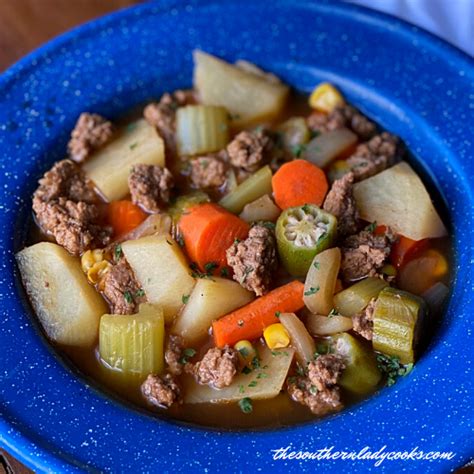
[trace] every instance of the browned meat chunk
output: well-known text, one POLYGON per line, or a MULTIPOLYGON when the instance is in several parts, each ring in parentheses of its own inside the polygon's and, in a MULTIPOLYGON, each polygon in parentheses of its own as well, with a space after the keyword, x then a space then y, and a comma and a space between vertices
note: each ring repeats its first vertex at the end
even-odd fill
POLYGON ((288 380, 287 389, 290 396, 297 402, 308 406, 313 413, 320 416, 340 410, 343 406, 340 397, 340 392, 337 383, 345 367, 345 364, 340 356, 328 354, 319 356, 316 360, 308 365, 308 376, 290 377, 288 380))
POLYGON ((64 246, 72 255, 79 255, 92 246, 100 247, 108 244, 112 232, 110 228, 99 225, 99 210, 95 204, 98 199, 94 190, 77 165, 69 160, 64 160, 55 164, 51 170, 47 172, 39 182, 39 186, 33 197, 33 208, 38 223, 43 230, 53 236, 58 244, 64 246))
POLYGON ((342 246, 342 254, 341 269, 342 275, 345 281, 353 281, 361 279, 368 276, 378 276, 378 270, 380 270, 390 253, 393 240, 393 235, 389 232, 379 235, 367 230, 364 230, 356 234, 345 239, 342 246))
POLYGON ((80 167, 70 160, 66 159, 56 163, 49 171, 44 174, 43 178, 39 180, 39 186, 34 195, 34 199, 44 202, 51 201, 63 197, 74 202, 97 203, 98 198, 92 186, 87 180, 80 167))
POLYGON ((153 165, 140 164, 134 166, 129 177, 128 182, 132 200, 135 204, 139 205, 148 212, 159 212, 160 206, 169 202, 170 198, 170 191, 174 185, 174 180, 172 174, 168 169, 153 165))
POLYGON ((220 154, 216 155, 211 155, 199 157, 191 160, 191 172, 190 176, 192 184, 195 188, 217 188, 223 185, 226 179, 226 167, 224 163, 220 158, 220 154))
POLYGON ((194 102, 194 97, 192 91, 187 91, 179 90, 171 94, 165 92, 158 103, 154 102, 147 105, 144 110, 144 117, 150 125, 154 126, 165 142, 167 151, 174 154, 176 150, 175 137, 175 128, 176 110, 180 107, 194 102))
POLYGON ((183 370, 182 358, 183 346, 183 341, 181 337, 176 335, 170 335, 166 348, 165 353, 165 360, 168 366, 169 372, 174 375, 180 375, 183 370))
POLYGON ((181 390, 178 384, 172 375, 168 373, 160 377, 160 376, 153 374, 149 374, 147 378, 141 386, 141 391, 143 396, 147 401, 151 405, 162 408, 169 408, 172 404, 181 402, 181 390))
POLYGON ((376 125, 356 109, 349 105, 344 105, 336 108, 329 114, 317 112, 312 113, 307 119, 308 127, 313 131, 322 133, 346 127, 352 129, 361 139, 366 140, 373 136, 376 132, 376 125))
POLYGON ((228 346, 222 349, 216 347, 209 349, 201 361, 197 362, 194 367, 194 374, 198 383, 203 384, 209 384, 216 388, 222 388, 230 385, 236 373, 239 362, 238 351, 228 346))
POLYGON ((316 387, 320 391, 330 388, 336 385, 345 368, 345 364, 341 356, 334 354, 319 355, 316 360, 309 363, 308 366, 308 378, 316 387))
POLYGON ((333 183, 329 192, 326 197, 323 208, 328 212, 334 215, 338 221, 338 232, 340 236, 350 235, 356 233, 358 229, 358 225, 359 215, 353 194, 354 175, 350 172, 345 175, 333 183))
POLYGON ((372 340, 373 334, 373 316, 375 309, 375 299, 372 299, 369 303, 367 307, 361 312, 357 314, 352 316, 353 326, 353 330, 359 334, 363 337, 368 340, 372 340))
POLYGON ((227 262, 234 272, 233 278, 237 281, 245 288, 254 292, 258 297, 269 291, 272 277, 278 265, 275 239, 273 231, 266 227, 261 225, 256 225, 249 230, 248 238, 240 242, 235 242, 227 251, 227 262))
POLYGON ((38 222, 43 230, 53 235, 57 243, 65 248, 70 254, 78 256, 90 247, 100 247, 109 243, 111 232, 109 228, 102 227, 97 224, 98 214, 98 210, 96 206, 82 202, 77 203, 60 197, 59 199, 47 202, 43 202, 34 198, 33 206, 38 222))
POLYGON ((69 156, 75 161, 79 163, 84 162, 93 151, 101 147, 110 141, 114 133, 114 127, 112 123, 98 114, 82 113, 79 118, 71 134, 71 138, 68 144, 69 156))
POLYGON ((231 164, 238 168, 242 168, 248 171, 254 171, 259 168, 266 157, 272 145, 269 135, 263 131, 258 131, 254 132, 248 131, 242 131, 228 144, 227 151, 231 164))
POLYGON ((112 313, 117 314, 133 314, 137 312, 139 304, 145 301, 143 293, 136 280, 132 270, 124 258, 115 263, 106 274, 103 280, 103 293, 110 304, 112 313))
POLYGON ((356 181, 363 180, 376 174, 395 164, 400 154, 399 140, 397 136, 391 135, 387 131, 375 136, 367 142, 361 144, 357 147, 356 151, 347 161, 354 175, 356 181))

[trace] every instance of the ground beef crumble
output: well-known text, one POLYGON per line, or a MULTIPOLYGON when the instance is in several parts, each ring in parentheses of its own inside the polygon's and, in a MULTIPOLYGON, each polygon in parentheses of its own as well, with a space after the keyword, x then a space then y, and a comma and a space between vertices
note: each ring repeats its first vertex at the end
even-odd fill
POLYGON ((164 93, 159 102, 153 102, 147 105, 144 110, 144 117, 150 125, 154 126, 165 142, 166 150, 172 154, 176 153, 175 129, 176 110, 180 107, 196 102, 192 91, 178 90, 172 94, 164 93))
POLYGON ((378 276, 378 272, 382 267, 390 253, 392 244, 395 238, 390 230, 383 234, 374 234, 372 231, 364 230, 359 233, 346 238, 341 246, 342 253, 341 270, 344 280, 348 282, 358 280, 370 276, 378 276))
POLYGON ((354 154, 349 157, 347 161, 354 175, 356 182, 372 176, 395 164, 401 154, 401 150, 399 138, 387 132, 384 132, 375 136, 367 142, 359 145, 354 154))
POLYGON ((190 177, 193 187, 198 188, 218 188, 223 185, 226 179, 226 166, 223 160, 223 152, 217 154, 198 157, 195 158, 190 161, 191 167, 190 177))
POLYGON ((145 302, 145 298, 142 294, 139 284, 136 280, 132 270, 125 259, 121 258, 117 263, 111 266, 110 270, 106 273, 102 283, 103 285, 103 293, 110 304, 110 307, 113 314, 135 314, 140 303, 145 302))
POLYGON ((68 144, 69 157, 80 164, 85 161, 93 151, 98 149, 110 141, 114 133, 114 127, 112 123, 101 116, 97 114, 86 113, 82 113, 79 118, 71 134, 71 138, 68 144))
POLYGON ((174 181, 173 176, 169 170, 155 165, 138 164, 133 167, 129 176, 128 181, 132 202, 140 206, 148 212, 160 212, 160 207, 170 202, 170 192, 174 185, 174 181))
POLYGON ((338 226, 338 234, 341 236, 350 235, 356 233, 358 229, 358 225, 359 215, 353 193, 353 189, 354 177, 353 173, 349 172, 341 178, 335 181, 332 185, 330 190, 325 199, 323 209, 332 214, 337 218, 338 226))
POLYGON ((316 360, 308 364, 308 376, 289 377, 287 387, 289 395, 297 402, 308 406, 314 414, 320 416, 337 411, 343 408, 340 396, 340 391, 337 383, 345 367, 345 363, 340 355, 329 354, 319 356, 316 360))
POLYGON ((97 206, 98 198, 92 186, 87 180, 82 171, 75 163, 69 160, 62 160, 54 165, 39 182, 39 186, 33 197, 33 209, 38 223, 43 230, 53 236, 58 244, 62 246, 72 254, 77 256, 92 247, 99 247, 109 244, 112 231, 111 228, 99 225, 99 210, 97 206))
POLYGON ((307 119, 308 127, 314 132, 322 133, 346 127, 355 132, 362 140, 366 140, 372 137, 376 132, 376 125, 356 109, 349 105, 342 105, 344 106, 337 107, 331 112, 328 115, 320 112, 313 112, 307 119))
POLYGON ((183 364, 183 358, 182 360, 183 350, 184 346, 182 337, 175 335, 170 335, 166 346, 165 355, 165 361, 168 367, 169 372, 174 375, 180 375, 183 371, 188 372, 187 371, 192 369, 189 363, 183 364))
POLYGON ((261 225, 255 225, 250 229, 248 237, 244 240, 239 242, 235 242, 227 251, 227 263, 232 268, 234 273, 233 278, 237 281, 245 288, 254 292, 258 297, 269 292, 272 276, 276 271, 278 264, 275 238, 273 230, 261 225))
POLYGON ((357 314, 352 316, 353 326, 353 330, 359 334, 363 337, 368 340, 372 340, 373 334, 373 317, 375 309, 375 305, 376 299, 372 299, 364 310, 357 314))
POLYGON ((148 376, 141 386, 141 391, 143 396, 150 405, 162 408, 168 408, 175 403, 181 403, 181 391, 180 387, 172 374, 167 373, 162 376, 154 374, 149 374, 148 376))
POLYGON ((242 131, 228 144, 227 151, 229 158, 231 164, 237 168, 243 168, 244 170, 252 172, 258 169, 266 158, 272 146, 272 142, 270 136, 263 130, 257 131, 242 131))
POLYGON ((232 383, 233 379, 236 374, 239 363, 238 351, 228 346, 221 349, 216 347, 209 349, 202 359, 194 365, 193 371, 197 382, 201 384, 209 384, 216 388, 223 388, 228 386, 232 383))

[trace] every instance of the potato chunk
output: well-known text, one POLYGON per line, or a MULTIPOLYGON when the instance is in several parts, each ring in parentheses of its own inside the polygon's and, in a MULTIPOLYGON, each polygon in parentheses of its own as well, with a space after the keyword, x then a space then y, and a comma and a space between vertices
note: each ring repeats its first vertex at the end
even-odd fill
POLYGON ((447 235, 447 231, 436 210, 424 185, 419 177, 407 162, 402 162, 372 177, 357 183, 354 187, 354 195, 362 218, 367 221, 388 226, 395 232, 409 238, 416 240, 441 237, 447 235))
POLYGON ((198 280, 183 310, 175 322, 172 332, 182 336, 187 344, 192 344, 205 337, 211 325, 212 321, 250 302, 254 297, 253 293, 243 288, 236 282, 214 276, 212 279, 202 279, 198 280))
POLYGON ((140 164, 158 165, 162 167, 165 165, 164 146, 163 141, 154 128, 148 124, 145 120, 141 119, 129 125, 123 129, 118 137, 96 152, 92 156, 83 166, 85 173, 95 184, 108 201, 123 199, 129 192, 128 183, 128 176, 133 165, 140 164))
POLYGON ((148 236, 137 240, 127 241, 122 244, 122 250, 138 281, 146 296, 149 303, 156 304, 163 308, 164 316, 167 323, 171 322, 177 314, 183 304, 183 296, 190 294, 196 281, 190 274, 189 266, 178 244, 169 236, 148 236))
POLYGON ((46 333, 50 339, 58 343, 75 346, 88 346, 93 344, 97 336, 100 317, 107 311, 106 303, 93 287, 88 284, 86 276, 82 272, 79 260, 71 255, 59 245, 47 242, 41 242, 19 252, 16 257, 20 272, 26 291, 30 298, 31 303, 46 333))
POLYGON ((289 90, 287 86, 281 83, 269 81, 262 76, 239 68, 201 51, 195 50, 194 55, 195 66, 194 73, 194 87, 198 90, 202 103, 209 105, 222 105, 231 113, 234 125, 240 127, 275 117, 279 114, 285 103, 289 90))

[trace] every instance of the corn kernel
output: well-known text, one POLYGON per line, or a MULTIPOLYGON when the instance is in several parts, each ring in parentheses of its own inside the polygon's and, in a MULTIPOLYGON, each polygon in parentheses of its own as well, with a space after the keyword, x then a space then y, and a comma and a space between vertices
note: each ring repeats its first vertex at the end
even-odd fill
POLYGON ((100 249, 94 249, 93 251, 89 250, 84 253, 81 258, 81 262, 82 270, 86 273, 93 267, 95 263, 100 262, 104 260, 104 250, 100 249))
POLYGON ((87 277, 89 282, 93 284, 99 283, 105 275, 110 269, 110 264, 107 260, 103 260, 95 263, 87 272, 87 277))
POLYGON ((334 86, 329 83, 321 83, 315 88, 310 96, 309 101, 309 105, 313 108, 326 113, 330 113, 338 106, 344 105, 345 102, 344 99, 340 93, 334 86))
POLYGON ((288 333, 284 326, 280 323, 276 323, 269 326, 264 330, 264 338, 267 345, 270 349, 284 348, 288 346, 290 342, 290 338, 288 333))
POLYGON ((240 358, 244 364, 250 364, 258 354, 252 344, 247 340, 241 340, 234 345, 234 349, 238 351, 240 358))

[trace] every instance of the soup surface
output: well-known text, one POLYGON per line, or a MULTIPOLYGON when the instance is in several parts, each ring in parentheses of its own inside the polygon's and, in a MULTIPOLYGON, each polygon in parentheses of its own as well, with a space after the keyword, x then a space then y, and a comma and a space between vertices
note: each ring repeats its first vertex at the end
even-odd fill
POLYGON ((43 177, 33 197, 34 222, 27 247, 16 255, 25 289, 48 338, 80 371, 123 399, 169 417, 206 426, 232 428, 280 427, 332 414, 409 374, 432 332, 449 292, 450 240, 436 203, 408 161, 403 143, 348 103, 332 84, 318 84, 309 98, 291 91, 278 78, 243 60, 231 65, 200 51, 195 52, 194 89, 169 92, 114 124, 95 113, 81 114, 68 144, 68 158, 55 164, 43 177))

